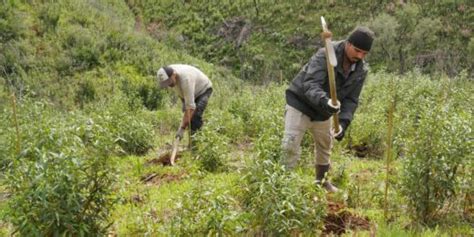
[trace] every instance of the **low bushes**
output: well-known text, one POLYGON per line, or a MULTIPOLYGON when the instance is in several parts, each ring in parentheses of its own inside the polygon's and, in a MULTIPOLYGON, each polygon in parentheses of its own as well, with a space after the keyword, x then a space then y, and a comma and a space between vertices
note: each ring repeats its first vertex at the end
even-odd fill
POLYGON ((6 139, 0 143, 2 158, 2 171, 5 177, 2 181, 7 189, 12 195, 8 201, 10 207, 5 216, 21 234, 48 235, 90 235, 105 234, 110 223, 109 214, 115 203, 113 188, 116 174, 114 162, 109 157, 115 154, 143 154, 150 148, 153 141, 153 131, 149 117, 139 111, 130 110, 128 104, 118 98, 116 102, 105 107, 99 106, 87 109, 88 115, 80 111, 66 114, 53 108, 50 104, 26 100, 19 104, 17 113, 20 136, 16 136, 12 111, 7 109, 2 117, 2 125, 13 129, 5 129, 6 134, 1 137, 6 139), (20 138, 20 151, 16 150, 16 140, 20 138))
POLYGON ((276 162, 266 159, 259 159, 251 163, 243 179, 244 201, 245 210, 249 213, 252 213, 251 222, 255 232, 265 235, 279 235, 306 234, 313 235, 317 229, 321 229, 325 213, 326 202, 322 190, 316 187, 313 178, 303 177, 295 173, 287 172, 283 166, 276 162))

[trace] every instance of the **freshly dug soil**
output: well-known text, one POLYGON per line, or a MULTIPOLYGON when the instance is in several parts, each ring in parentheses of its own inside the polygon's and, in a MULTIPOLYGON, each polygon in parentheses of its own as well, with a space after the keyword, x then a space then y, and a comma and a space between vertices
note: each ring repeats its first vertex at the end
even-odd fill
POLYGON ((339 203, 329 202, 328 205, 328 214, 325 219, 324 223, 324 227, 323 234, 327 235, 331 234, 340 235, 346 233, 346 230, 370 230, 371 225, 369 219, 366 217, 360 217, 346 209, 344 205, 339 203))
POLYGON ((176 174, 163 174, 151 173, 141 177, 141 181, 144 183, 156 185, 160 185, 164 183, 167 183, 181 180, 182 179, 186 176, 185 175, 184 173, 176 174))

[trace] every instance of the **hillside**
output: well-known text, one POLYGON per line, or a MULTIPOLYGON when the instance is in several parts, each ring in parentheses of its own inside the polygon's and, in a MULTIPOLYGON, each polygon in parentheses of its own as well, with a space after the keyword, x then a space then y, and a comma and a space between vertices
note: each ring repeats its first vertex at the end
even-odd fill
POLYGON ((402 74, 416 68, 424 73, 433 74, 441 72, 454 76, 466 69, 472 76, 474 61, 468 56, 474 54, 473 19, 474 10, 472 1, 394 1, 390 0, 378 1, 313 1, 309 0, 287 1, 270 1, 266 0, 252 1, 245 0, 231 1, 152 1, 128 1, 136 16, 155 39, 167 42, 172 41, 175 48, 183 48, 211 62, 231 68, 235 74, 246 80, 264 82, 276 80, 281 77, 286 80, 291 79, 316 49, 322 46, 320 35, 321 31, 320 15, 325 17, 336 39, 344 39, 355 26, 360 24, 369 26, 376 34, 377 38, 374 49, 367 59, 370 63, 374 71, 385 70, 402 74))
POLYGON ((430 5, 422 1, 382 1, 378 3, 350 1, 344 5, 330 1, 169 1, 64 0, 60 1, 7 1, 0 5, 0 187, 0 236, 312 236, 316 235, 373 236, 473 236, 473 121, 474 85, 472 79, 472 7, 470 1, 441 1, 430 5), (309 134, 304 136, 301 159, 294 171, 288 171, 280 164, 285 108, 284 94, 290 80, 320 45, 319 15, 325 15, 336 38, 343 38, 358 23, 366 23, 378 31, 378 38, 389 41, 387 45, 378 43, 368 59, 371 69, 360 99, 360 105, 343 141, 335 143, 332 153, 332 169, 329 177, 342 191, 332 195, 314 184, 314 145, 309 134), (173 63, 186 63, 198 67, 212 79, 214 91, 205 114, 205 128, 191 138, 187 136, 180 144, 176 166, 169 166, 167 161, 182 114, 180 100, 170 91, 159 89, 155 77, 157 68, 173 63), (388 58, 384 46, 399 54, 388 58), (402 40, 408 44, 397 45, 402 40))

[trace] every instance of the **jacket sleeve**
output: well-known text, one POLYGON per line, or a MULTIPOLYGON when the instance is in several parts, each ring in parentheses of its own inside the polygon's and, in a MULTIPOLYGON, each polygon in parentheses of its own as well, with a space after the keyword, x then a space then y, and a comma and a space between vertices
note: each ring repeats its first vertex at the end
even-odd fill
POLYGON ((368 72, 364 72, 364 73, 361 77, 357 83, 356 87, 341 101, 341 111, 339 115, 339 119, 340 121, 344 121, 347 125, 348 126, 352 120, 355 112, 358 106, 360 93, 361 93, 364 82, 368 72))
POLYGON ((306 72, 305 76, 303 80, 303 86, 304 94, 307 99, 312 105, 314 107, 321 107, 321 103, 325 100, 322 99, 329 97, 327 93, 324 89, 324 85, 328 78, 327 68, 325 54, 325 49, 321 47, 315 55, 313 55, 306 67, 306 72))

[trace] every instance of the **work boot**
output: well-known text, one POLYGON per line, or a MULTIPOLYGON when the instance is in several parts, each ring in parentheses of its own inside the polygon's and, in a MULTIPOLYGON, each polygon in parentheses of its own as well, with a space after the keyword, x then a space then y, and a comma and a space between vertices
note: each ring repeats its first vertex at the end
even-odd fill
POLYGON ((328 171, 330 166, 328 165, 316 165, 316 183, 317 185, 321 185, 325 190, 329 192, 334 193, 338 191, 338 188, 333 185, 327 180, 324 180, 324 179, 328 171))

